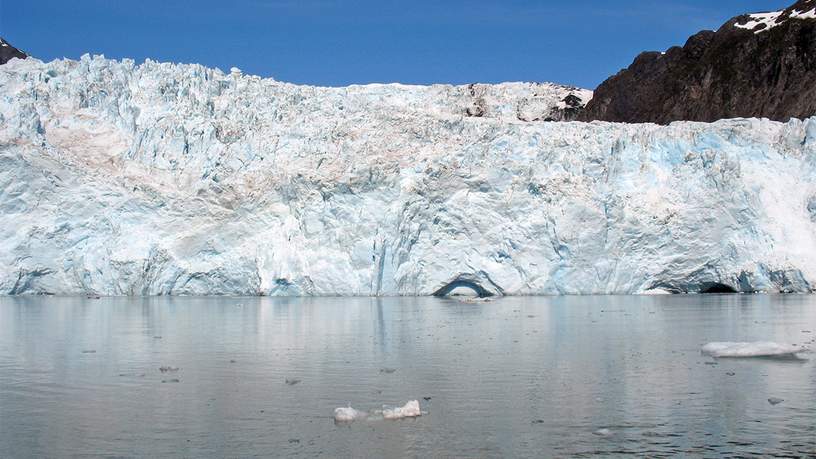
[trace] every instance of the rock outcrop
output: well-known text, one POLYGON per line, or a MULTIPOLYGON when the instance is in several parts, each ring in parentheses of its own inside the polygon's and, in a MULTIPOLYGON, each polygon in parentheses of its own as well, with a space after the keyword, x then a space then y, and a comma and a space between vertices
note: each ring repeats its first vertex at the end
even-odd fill
POLYGON ((15 58, 24 59, 28 57, 25 53, 12 46, 1 37, 0 38, 0 65, 7 63, 10 59, 15 58))
POLYGON ((631 66, 601 84, 580 119, 622 122, 653 122, 663 124, 679 120, 706 121, 743 117, 761 117, 782 121, 792 118, 806 118, 816 114, 816 0, 802 0, 782 11, 738 16, 730 20, 715 32, 703 31, 691 37, 683 47, 674 47, 664 52, 646 52, 638 56, 631 66))
POLYGON ((729 291, 809 291, 816 280, 816 119, 783 123, 752 119, 664 126, 542 121, 577 90, 554 85, 516 84, 464 86, 375 85, 328 88, 301 86, 193 65, 121 62, 87 56, 79 61, 11 60, 0 71, 0 294, 182 295, 187 294, 279 295, 439 295, 463 286, 481 295, 562 294, 729 291))

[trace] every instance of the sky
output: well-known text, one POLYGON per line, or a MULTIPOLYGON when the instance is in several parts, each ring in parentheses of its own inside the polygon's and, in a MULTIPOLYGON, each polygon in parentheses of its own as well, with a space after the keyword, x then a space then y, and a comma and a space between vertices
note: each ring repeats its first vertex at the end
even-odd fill
POLYGON ((609 76, 628 66, 641 50, 662 50, 684 43, 689 35, 703 29, 716 29, 729 18, 745 12, 779 10, 795 1, 763 0, 567 0, 138 0, 0 0, 0 35, 15 46, 40 59, 77 58, 86 53, 103 54, 108 58, 198 63, 227 70, 235 65, 247 73, 295 83, 335 86, 381 82, 398 82, 416 84, 521 81, 547 81, 593 88, 609 76))

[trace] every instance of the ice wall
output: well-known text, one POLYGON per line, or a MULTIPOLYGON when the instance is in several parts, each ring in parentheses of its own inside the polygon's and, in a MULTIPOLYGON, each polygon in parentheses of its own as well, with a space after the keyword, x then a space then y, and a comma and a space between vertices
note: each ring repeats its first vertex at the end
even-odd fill
POLYGON ((12 60, 0 70, 0 294, 44 294, 427 295, 469 285, 483 294, 574 294, 731 289, 742 291, 809 291, 816 278, 816 119, 780 123, 754 119, 662 126, 542 121, 563 117, 575 97, 585 103, 590 92, 549 84, 445 86, 376 85, 327 88, 300 86, 192 65, 123 62, 86 57, 79 61, 12 60))

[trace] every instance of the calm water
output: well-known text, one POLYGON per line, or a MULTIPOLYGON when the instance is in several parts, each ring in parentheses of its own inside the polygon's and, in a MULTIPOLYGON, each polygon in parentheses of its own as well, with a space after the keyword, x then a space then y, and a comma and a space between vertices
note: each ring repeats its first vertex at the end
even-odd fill
POLYGON ((433 298, 403 299, 150 298, 146 299, 0 298, 0 457, 130 456, 233 457, 261 456, 400 457, 535 457, 638 453, 654 457, 664 455, 816 455, 816 367, 812 359, 804 362, 756 359, 714 361, 698 352, 705 342, 766 340, 807 345, 816 337, 816 296, 716 296, 507 298, 480 305, 433 298), (367 410, 419 398, 426 416, 404 421, 362 421, 347 426, 333 423, 333 408, 348 405, 367 410), (772 396, 785 400, 774 407, 766 400, 772 396), (161 366, 180 367, 176 372, 159 372, 161 366))

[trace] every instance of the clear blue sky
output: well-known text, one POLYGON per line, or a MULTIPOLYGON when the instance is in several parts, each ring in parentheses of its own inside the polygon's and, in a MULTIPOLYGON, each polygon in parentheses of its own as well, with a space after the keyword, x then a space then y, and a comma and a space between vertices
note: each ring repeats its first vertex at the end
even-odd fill
POLYGON ((148 57, 160 61, 195 62, 224 69, 237 66, 250 73, 292 82, 335 86, 367 82, 454 83, 518 81, 550 81, 592 88, 625 66, 642 50, 661 50, 684 42, 689 35, 699 30, 716 28, 729 18, 743 12, 780 9, 794 1, 750 0, 564 0, 560 1, 508 0, 0 0, 0 34, 15 46, 45 61, 62 57, 77 58, 85 53, 102 54, 111 58, 131 57, 139 62, 148 57))

